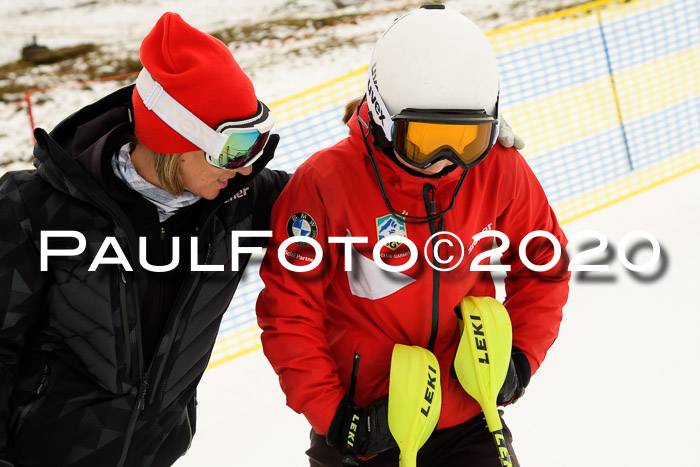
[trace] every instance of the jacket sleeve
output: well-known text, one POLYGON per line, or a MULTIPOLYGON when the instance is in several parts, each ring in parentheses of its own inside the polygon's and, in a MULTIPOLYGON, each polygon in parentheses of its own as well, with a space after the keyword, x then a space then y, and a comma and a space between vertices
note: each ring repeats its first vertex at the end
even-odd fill
MULTIPOLYGON (((303 165, 297 171, 277 201, 272 212, 272 224, 273 236, 261 267, 261 277, 266 285, 257 300, 258 323, 262 330, 263 351, 278 375, 289 406, 298 413, 303 413, 317 433, 326 434, 337 407, 344 395, 334 361, 331 357, 325 333, 324 321, 327 313, 324 297, 338 258, 336 247, 330 249, 327 242, 328 230, 326 211, 313 168, 303 165), (320 244, 323 252, 321 264, 310 272, 292 272, 278 261, 279 245, 292 234, 298 234, 301 227, 320 244)), ((312 246, 292 244, 284 250, 283 255, 291 264, 303 266, 316 256, 312 246)))
MULTIPOLYGON (((502 259, 502 263, 512 266, 505 279, 506 299, 504 304, 510 315, 513 327, 513 346, 525 353, 530 367, 530 374, 522 375, 527 383, 530 377, 540 366, 546 354, 558 335, 563 309, 568 297, 568 284, 570 277, 568 270, 568 259, 565 249, 567 240, 557 221, 556 217, 538 180, 523 158, 516 150, 511 148, 507 150, 506 159, 513 164, 502 182, 511 188, 508 204, 496 221, 497 228, 508 236, 510 245, 502 259), (561 259, 547 271, 537 272, 526 266, 518 250, 524 237, 532 231, 544 231, 553 235, 561 249, 561 259)), ((547 238, 537 237, 529 241, 526 251, 527 260, 536 265, 548 264, 555 254, 555 246, 547 238)))
MULTIPOLYGON (((255 178, 254 194, 255 198, 254 205, 254 230, 270 230, 270 218, 273 205, 290 179, 291 175, 284 171, 265 169, 255 178)), ((258 246, 266 246, 268 238, 261 238, 258 246)))
POLYGON ((43 305, 49 286, 48 274, 40 272, 39 252, 33 240, 32 225, 28 212, 22 201, 20 190, 9 174, 0 179, 0 451, 4 451, 7 442, 9 415, 9 399, 12 392, 27 332, 37 320, 43 305))

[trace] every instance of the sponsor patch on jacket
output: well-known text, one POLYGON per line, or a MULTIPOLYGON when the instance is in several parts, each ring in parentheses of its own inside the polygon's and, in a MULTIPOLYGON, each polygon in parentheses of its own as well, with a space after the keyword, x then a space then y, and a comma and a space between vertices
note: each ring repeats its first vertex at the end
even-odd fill
MULTIPOLYGON (((287 232, 289 237, 298 236, 310 237, 316 239, 318 232, 317 224, 310 214, 300 211, 293 214, 288 221, 287 226, 287 232)), ((299 245, 303 245, 306 243, 296 242, 299 245)))
MULTIPOLYGON (((472 252, 474 248, 477 244, 478 242, 475 240, 471 245, 469 248, 467 253, 471 255, 472 252)), ((492 224, 494 223, 489 223, 488 225, 481 230, 481 232, 491 231, 492 229, 492 224)))
POLYGON ((246 196, 247 195, 250 188, 251 187, 244 187, 244 188, 240 190, 233 196, 227 200, 226 199, 225 203, 229 203, 233 201, 234 200, 239 199, 246 196))
MULTIPOLYGON (((398 219, 390 214, 376 219, 378 241, 390 236, 396 236, 407 237, 405 224, 403 220, 398 219)), ((386 246, 395 251, 403 243, 399 242, 389 242, 386 246)))

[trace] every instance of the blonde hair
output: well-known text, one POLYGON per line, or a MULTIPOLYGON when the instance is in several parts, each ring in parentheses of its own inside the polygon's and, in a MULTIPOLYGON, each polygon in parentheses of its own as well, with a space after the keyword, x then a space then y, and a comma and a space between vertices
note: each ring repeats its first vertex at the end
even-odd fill
POLYGON ((156 174, 163 189, 175 196, 182 194, 185 190, 184 183, 179 171, 179 165, 181 157, 183 153, 168 154, 160 153, 151 150, 138 140, 135 135, 129 135, 130 148, 130 152, 133 152, 136 146, 140 145, 150 152, 153 158, 153 163, 156 174))
POLYGON ((152 151, 154 168, 163 189, 175 196, 182 194, 185 190, 184 183, 180 174, 179 167, 182 153, 176 154, 165 154, 152 151))

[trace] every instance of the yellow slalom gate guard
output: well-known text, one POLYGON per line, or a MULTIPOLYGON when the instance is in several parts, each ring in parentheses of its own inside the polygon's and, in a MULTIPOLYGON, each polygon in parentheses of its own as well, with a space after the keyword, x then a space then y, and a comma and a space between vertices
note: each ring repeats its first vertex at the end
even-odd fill
POLYGON ((501 462, 504 467, 512 466, 511 456, 502 431, 502 425, 497 408, 497 396, 505 380, 510 362, 512 342, 512 329, 510 319, 506 309, 501 303, 490 297, 466 297, 461 301, 460 306, 463 320, 461 337, 454 362, 454 366, 458 379, 466 392, 479 403, 484 413, 489 430, 493 434, 501 462))
POLYGON ((437 359, 433 353, 421 347, 395 344, 392 354, 388 406, 388 421, 390 430, 400 450, 399 465, 403 467, 415 467, 418 450, 422 447, 436 427, 441 409, 441 400, 440 370, 437 359))

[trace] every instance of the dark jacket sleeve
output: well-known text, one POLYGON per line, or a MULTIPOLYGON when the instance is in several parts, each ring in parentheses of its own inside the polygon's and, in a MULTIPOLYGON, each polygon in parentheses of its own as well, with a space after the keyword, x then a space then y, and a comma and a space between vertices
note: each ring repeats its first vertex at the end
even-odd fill
MULTIPOLYGON (((28 331, 38 318, 49 287, 49 273, 40 273, 40 258, 38 249, 33 240, 33 226, 28 214, 28 207, 23 204, 22 197, 18 184, 14 181, 11 174, 7 174, 0 181, 0 452, 4 450, 7 440, 7 432, 10 413, 8 404, 16 376, 21 354, 28 331)), ((40 206, 33 206, 38 210, 40 206)))
MULTIPOLYGON (((255 178, 254 191, 254 230, 270 230, 270 218, 272 207, 292 175, 284 171, 265 169, 255 178)), ((259 246, 266 246, 269 238, 261 238, 259 246)))

